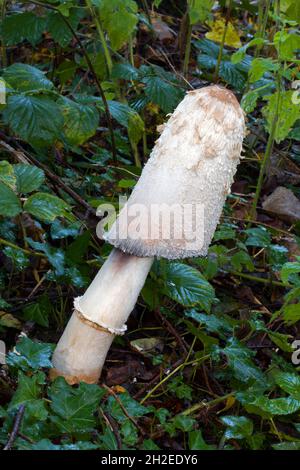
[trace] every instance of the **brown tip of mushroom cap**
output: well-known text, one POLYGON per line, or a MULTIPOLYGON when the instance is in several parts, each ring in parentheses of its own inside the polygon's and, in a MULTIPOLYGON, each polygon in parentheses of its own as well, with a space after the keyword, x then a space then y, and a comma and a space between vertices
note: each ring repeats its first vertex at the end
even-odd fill
MULTIPOLYGON (((229 89, 213 85, 189 92, 176 109, 164 127, 163 131, 156 144, 137 184, 127 203, 120 213, 119 217, 109 232, 104 236, 107 241, 124 252, 143 257, 157 256, 172 259, 200 256, 205 256, 219 220, 226 197, 229 192, 240 156, 245 129, 244 114, 234 94, 229 89), (193 223, 185 225, 181 238, 164 238, 154 239, 148 236, 148 224, 152 229, 153 223, 147 224, 147 220, 151 220, 151 207, 156 204, 166 204, 169 208, 173 204, 178 204, 183 207, 189 204, 200 205, 204 207, 202 226, 193 223), (136 205, 143 205, 150 213, 141 221, 141 235, 136 236, 126 218, 126 211, 136 205), (202 229, 202 238, 196 236, 196 241, 191 242, 191 232, 195 233, 191 226, 202 229)), ((168 211, 163 209, 161 214, 167 216, 168 211)), ((174 223, 172 229, 178 225, 174 223)))

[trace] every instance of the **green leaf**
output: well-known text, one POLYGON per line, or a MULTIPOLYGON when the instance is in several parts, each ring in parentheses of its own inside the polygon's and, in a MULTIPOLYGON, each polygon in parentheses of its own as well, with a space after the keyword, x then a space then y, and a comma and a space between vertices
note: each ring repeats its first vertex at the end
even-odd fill
POLYGON ((234 64, 240 63, 245 57, 247 50, 250 47, 252 47, 256 45, 263 45, 265 41, 263 38, 254 38, 248 43, 247 43, 240 48, 239 50, 232 54, 231 58, 231 62, 234 64))
POLYGON ((262 227, 257 227, 259 228, 253 228, 245 230, 245 232, 248 236, 248 237, 245 242, 245 245, 250 246, 260 247, 267 248, 271 243, 271 237, 269 232, 268 232, 266 228, 262 227))
POLYGON ((16 177, 16 181, 17 191, 20 193, 29 193, 38 189, 44 181, 45 178, 44 171, 33 165, 21 164, 15 164, 14 167, 14 173, 16 177))
POLYGON ((200 430, 197 430, 189 432, 189 450, 202 450, 204 451, 215 450, 218 448, 214 445, 210 445, 205 442, 202 435, 202 431, 200 430))
POLYGON ((183 96, 182 90, 171 83, 167 82, 161 77, 157 75, 155 70, 153 74, 153 67, 151 71, 141 80, 145 85, 145 93, 148 98, 154 103, 161 107, 161 108, 165 113, 169 113, 173 112, 175 108, 183 96))
POLYGON ((99 8, 99 13, 101 22, 105 30, 107 31, 111 44, 112 50, 118 50, 128 41, 134 30, 138 20, 137 13, 138 8, 136 2, 132 0, 99 0, 98 4, 99 8))
POLYGON ((271 59, 261 58, 255 58, 251 63, 251 64, 249 72, 249 79, 250 83, 253 83, 257 81, 263 77, 266 72, 273 72, 278 70, 279 66, 279 64, 275 62, 271 59))
POLYGON ((191 306, 198 305, 206 311, 210 312, 211 305, 215 298, 214 289, 198 270, 185 264, 177 262, 171 262, 164 264, 163 270, 164 280, 163 293, 182 305, 187 306, 191 306))
POLYGON ((9 125, 13 132, 18 135, 23 139, 33 145, 42 146, 48 146, 58 139, 61 134, 61 130, 63 125, 63 119, 59 108, 55 102, 46 96, 34 96, 20 94, 9 96, 7 105, 3 113, 4 122, 9 125))
POLYGON ((44 400, 40 399, 42 391, 42 387, 45 382, 45 373, 39 372, 32 376, 26 376, 23 372, 19 371, 18 378, 18 386, 16 391, 8 407, 8 410, 14 410, 21 405, 26 405, 26 414, 31 415, 31 417, 40 420, 46 420, 48 413, 45 404, 44 400))
POLYGON ((2 32, 4 43, 8 46, 14 45, 19 43, 24 40, 28 40, 33 47, 41 40, 43 31, 44 31, 46 23, 46 19, 44 17, 35 15, 31 12, 24 12, 22 13, 17 13, 6 16, 2 21, 2 32))
MULTIPOLYGON (((55 41, 64 49, 69 44, 73 37, 73 34, 64 21, 60 13, 53 11, 48 14, 47 28, 49 32, 55 41)), ((84 14, 84 9, 78 8, 70 8, 68 17, 68 21, 72 28, 76 31, 81 18, 83 18, 84 14)))
POLYGON ((34 195, 30 196, 27 200, 24 205, 24 210, 28 212, 39 219, 44 222, 52 222, 56 217, 65 215, 66 211, 70 210, 69 206, 61 199, 51 194, 47 193, 35 193, 34 195))
POLYGON ((225 433, 225 439, 242 439, 247 438, 251 436, 253 432, 253 424, 252 420, 246 417, 242 416, 225 416, 221 417, 221 421, 227 426, 225 433))
POLYGON ((272 448, 276 450, 290 451, 294 450, 299 451, 300 449, 300 441, 285 441, 275 444, 272 445, 272 448))
POLYGON ((0 183, 0 215, 6 216, 9 217, 13 217, 17 215, 22 211, 21 204, 18 198, 12 190, 5 184, 1 182, 0 183))
POLYGON ((22 271, 24 269, 29 266, 30 262, 29 261, 29 257, 20 249, 18 249, 14 248, 9 246, 4 248, 3 252, 6 256, 10 258, 15 267, 18 271, 22 271))
POLYGON ((273 40, 278 53, 279 58, 282 60, 286 60, 291 61, 296 58, 296 51, 300 49, 300 34, 294 34, 290 32, 286 31, 279 31, 275 33, 273 40))
POLYGON ((277 92, 272 95, 267 97, 269 103, 263 108, 262 112, 266 120, 266 124, 265 126, 268 132, 270 133, 273 126, 275 116, 277 116, 276 125, 275 135, 274 137, 276 142, 279 143, 287 137, 290 131, 295 123, 300 117, 300 108, 298 104, 293 103, 293 90, 283 91, 277 92), (277 106, 278 94, 279 95, 279 99, 278 114, 277 111, 277 106))
POLYGON ((49 315, 52 310, 52 305, 50 300, 47 295, 42 295, 39 301, 33 304, 27 305, 23 308, 24 319, 32 321, 36 323, 41 326, 48 327, 49 325, 49 315))
POLYGON ((130 396, 128 392, 118 394, 118 397, 123 406, 123 408, 120 405, 113 396, 110 396, 107 401, 107 406, 109 412, 117 422, 121 424, 128 420, 127 416, 124 413, 123 409, 124 407, 130 416, 134 418, 138 418, 147 414, 150 410, 149 408, 139 404, 139 402, 135 400, 130 396))
MULTIPOLYGON (((297 257, 297 261, 292 262, 288 262, 284 264, 281 270, 281 278, 284 283, 288 283, 290 281, 295 279, 295 274, 299 274, 300 272, 300 257, 297 257)), ((298 275, 296 279, 298 280, 298 275)))
POLYGON ((274 378, 277 384, 278 385, 286 392, 294 398, 299 401, 300 401, 300 378, 297 374, 293 374, 288 372, 279 372, 275 374, 274 378))
POLYGON ((71 145, 80 145, 87 141, 91 137, 95 134, 99 121, 99 114, 95 106, 93 105, 78 103, 65 97, 61 97, 58 101, 64 120, 64 127, 63 125, 64 132, 68 140, 71 145))
POLYGON ((16 344, 15 348, 15 352, 8 353, 7 360, 8 365, 15 367, 20 368, 25 371, 32 369, 36 370, 43 367, 48 368, 53 367, 50 360, 54 347, 52 344, 36 342, 26 337, 22 337, 20 341, 16 344))
POLYGON ((77 388, 71 388, 62 377, 58 377, 51 386, 49 391, 49 395, 51 399, 51 409, 54 415, 51 415, 51 420, 62 433, 74 433, 78 432, 82 433, 92 431, 96 423, 94 414, 105 391, 96 385, 92 384, 88 384, 81 382, 77 388))
POLYGON ((52 82, 46 78, 45 73, 35 67, 22 63, 15 63, 5 69, 3 73, 3 77, 8 84, 16 90, 22 92, 32 90, 51 90, 55 88, 52 82))
POLYGON ((270 399, 264 396, 256 399, 252 404, 259 408, 266 413, 268 413, 271 415, 286 415, 291 414, 297 412, 300 408, 300 400, 297 400, 291 397, 270 399))
POLYGON ((189 12, 190 23, 193 25, 199 22, 203 23, 204 22, 212 15, 212 8, 214 4, 214 0, 188 0, 189 12))
POLYGON ((209 315, 197 312, 194 308, 192 310, 184 312, 186 316, 193 319, 201 324, 204 324, 206 328, 209 332, 218 333, 220 337, 224 338, 226 334, 232 333, 233 327, 226 318, 221 316, 219 317, 214 314, 209 315))
POLYGON ((226 355, 228 362, 229 367, 232 369, 235 377, 242 382, 248 383, 253 383, 257 382, 263 384, 267 383, 265 377, 262 371, 256 366, 252 360, 254 353, 248 348, 234 338, 232 338, 224 349, 220 351, 226 355))
POLYGON ((139 74, 138 69, 137 69, 130 64, 130 63, 125 62, 123 63, 118 63, 113 65, 111 77, 115 79, 130 80, 137 80, 139 76, 139 74))
POLYGON ((14 166, 5 160, 1 161, 0 162, 0 182, 3 182, 13 190, 17 189, 16 188, 16 178, 14 172, 14 166))

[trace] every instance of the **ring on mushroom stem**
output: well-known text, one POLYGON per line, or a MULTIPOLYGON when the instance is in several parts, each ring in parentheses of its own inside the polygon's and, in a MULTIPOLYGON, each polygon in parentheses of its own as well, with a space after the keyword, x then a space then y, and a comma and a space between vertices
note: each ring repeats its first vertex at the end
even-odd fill
POLYGON ((114 249, 83 296, 74 300, 75 310, 55 350, 52 361, 54 367, 51 372, 51 377, 64 376, 69 383, 85 382, 93 383, 98 381, 108 351, 115 335, 125 333, 127 319, 134 307, 152 264, 155 256, 173 259, 205 256, 219 220, 226 197, 229 192, 240 157, 245 129, 244 114, 232 92, 219 86, 209 86, 188 93, 166 123, 137 184, 118 218, 105 237, 114 249), (137 221, 135 214, 137 206, 144 211, 137 221), (186 224, 185 217, 187 211, 190 218, 186 224), (153 206, 157 209, 153 218, 153 206))

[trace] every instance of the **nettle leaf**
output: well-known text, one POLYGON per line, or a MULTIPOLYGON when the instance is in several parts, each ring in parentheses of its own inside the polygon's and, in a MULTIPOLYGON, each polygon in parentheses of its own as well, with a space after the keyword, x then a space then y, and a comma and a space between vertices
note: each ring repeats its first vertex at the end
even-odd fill
POLYGON ((233 54, 232 53, 231 59, 232 63, 236 64, 241 62, 245 57, 246 55, 247 49, 256 45, 263 45, 265 42, 266 41, 262 38, 254 38, 248 43, 244 44, 240 49, 233 54))
POLYGON ((219 70, 219 74, 222 79, 239 90, 242 90, 244 87, 246 82, 246 78, 239 69, 237 65, 234 64, 228 60, 222 60, 220 64, 219 70))
POLYGON ((88 384, 81 382, 77 388, 72 388, 62 377, 58 377, 51 386, 49 391, 49 395, 51 399, 51 409, 54 414, 50 419, 62 433, 73 433, 77 432, 82 433, 92 431, 96 423, 94 414, 105 391, 98 386, 93 384, 88 384))
POLYGON ((190 21, 191 24, 195 24, 198 22, 203 22, 207 20, 212 14, 212 8, 214 4, 214 0, 188 0, 188 5, 189 9, 188 9, 190 21))
POLYGON ((14 166, 9 163, 8 161, 4 160, 0 162, 0 182, 3 182, 13 190, 17 189, 16 188, 16 178, 14 172, 14 166))
POLYGON ((128 105, 126 104, 110 100, 112 101, 108 101, 109 108, 112 116, 119 124, 125 127, 128 131, 129 138, 133 141, 132 142, 138 143, 142 136, 144 129, 144 122, 136 111, 128 105))
POLYGON ((9 246, 4 248, 3 253, 12 260, 12 262, 14 266, 18 271, 22 271, 24 269, 29 266, 30 263, 28 255, 25 254, 23 250, 14 248, 9 246))
POLYGON ((9 46, 17 44, 24 40, 28 40, 32 46, 36 45, 42 38, 42 34, 45 29, 46 21, 45 17, 38 16, 31 12, 24 12, 22 13, 17 13, 6 16, 2 21, 2 33, 5 45, 9 46))
POLYGON ((64 216, 70 209, 66 202, 54 195, 48 193, 44 193, 38 192, 28 198, 24 205, 24 210, 28 212, 39 219, 44 222, 52 222, 55 218, 60 216, 64 216))
POLYGON ((142 79, 142 81, 145 85, 145 93, 148 98, 154 103, 161 107, 161 108, 165 113, 169 113, 173 112, 175 108, 183 96, 183 90, 179 87, 172 83, 172 79, 167 82, 164 78, 164 76, 159 76, 159 68, 149 67, 147 73, 142 79))
POLYGON ((52 367, 52 364, 50 360, 54 347, 54 345, 48 343, 44 343, 33 341, 27 337, 23 336, 20 340, 16 345, 14 351, 9 353, 7 357, 7 364, 11 366, 16 367, 25 371, 32 370, 30 369, 36 370, 43 367, 48 368, 52 367))
POLYGON ((3 77, 8 84, 13 88, 18 91, 41 90, 53 90, 54 86, 52 82, 46 77, 44 72, 37 68, 27 64, 21 63, 15 63, 5 69, 3 73, 3 77))
POLYGON ((112 49, 117 50, 121 48, 128 40, 132 34, 136 26, 138 19, 137 14, 138 8, 136 2, 132 0, 98 0, 97 3, 99 7, 99 13, 102 24, 104 28, 107 32, 110 40, 112 49))
POLYGON ((295 54, 298 49, 299 52, 300 46, 300 35, 288 32, 289 31, 278 31, 274 36, 274 43, 278 53, 279 58, 282 60, 287 60, 291 61, 296 58, 295 54))
POLYGON ((81 145, 96 133, 99 120, 99 114, 97 109, 94 105, 79 103, 62 96, 58 101, 64 120, 64 125, 63 129, 68 141, 73 145, 81 145))
POLYGON ((21 204, 18 198, 14 192, 5 184, 1 182, 0 183, 0 215, 1 215, 9 217, 14 217, 19 214, 22 210, 21 204))
POLYGON ((252 359, 254 354, 251 350, 234 338, 232 338, 224 349, 220 351, 226 355, 228 362, 229 367, 232 369, 235 377, 242 382, 251 383, 257 382, 263 384, 267 382, 263 373, 254 363, 252 359))
POLYGON ((284 264, 281 270, 281 278, 284 283, 288 283, 289 281, 293 282, 295 279, 297 284, 298 284, 299 276, 294 276, 300 273, 300 257, 297 257, 297 261, 292 262, 288 262, 284 264))
POLYGON ((225 439, 241 439, 248 438, 252 435, 254 426, 252 420, 246 417, 242 416, 225 416, 220 418, 223 423, 227 426, 225 433, 225 439))
POLYGON ((137 80, 139 76, 139 71, 129 63, 127 62, 123 62, 125 63, 118 63, 114 64, 112 69, 111 78, 117 79, 128 80, 137 80))
POLYGON ((273 125, 275 116, 277 115, 275 135, 274 137, 276 142, 279 143, 287 137, 291 129, 295 123, 300 117, 300 108, 298 104, 293 103, 293 96, 294 92, 292 89, 288 91, 283 91, 277 92, 272 95, 267 97, 268 103, 263 109, 262 112, 266 120, 265 126, 268 132, 270 133, 273 125), (277 106, 278 94, 280 95, 279 99, 278 114, 277 111, 277 106))
POLYGON ((297 21, 297 23, 300 23, 300 3, 296 0, 285 0, 281 2, 281 11, 283 11, 288 19, 295 21, 297 21))
POLYGON ((282 315, 284 320, 288 325, 292 325, 296 323, 300 320, 300 304, 298 303, 294 304, 292 304, 284 306, 283 311, 283 315, 282 315))
POLYGON ((275 381, 280 387, 281 388, 295 399, 300 401, 300 379, 299 375, 287 372, 277 372, 274 377, 275 381))
POLYGON ((61 130, 63 126, 63 119, 59 108, 55 102, 46 96, 32 96, 23 94, 8 96, 8 103, 3 113, 3 117, 6 124, 9 125, 13 132, 18 135, 23 139, 33 145, 42 146, 48 146, 58 139, 61 134, 61 130))
POLYGON ((33 165, 21 164, 17 164, 13 167, 16 180, 16 188, 19 193, 29 193, 38 189, 44 181, 45 177, 43 170, 33 165))
POLYGON ((182 305, 187 306, 191 306, 198 305, 208 313, 215 298, 215 293, 213 288, 210 284, 197 269, 182 263, 175 262, 164 263, 162 272, 163 274, 164 284, 161 291, 166 295, 182 305))
MULTIPOLYGON (((63 20, 61 14, 57 12, 53 11, 48 14, 47 28, 49 32, 55 41, 63 48, 64 48, 69 44, 73 37, 72 33, 63 20)), ((84 9, 76 8, 69 8, 68 21, 74 30, 76 31, 78 27, 79 22, 85 15, 84 9)))

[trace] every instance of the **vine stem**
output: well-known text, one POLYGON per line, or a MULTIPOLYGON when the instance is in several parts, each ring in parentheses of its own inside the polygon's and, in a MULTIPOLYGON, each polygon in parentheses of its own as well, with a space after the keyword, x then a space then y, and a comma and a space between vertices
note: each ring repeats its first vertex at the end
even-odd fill
POLYGON ((112 67, 113 65, 111 56, 102 28, 101 24, 93 6, 91 0, 86 0, 86 3, 88 7, 95 22, 96 27, 105 56, 106 64, 109 76, 111 75, 112 67))
POLYGON ((226 14, 224 30, 218 56, 215 72, 214 76, 214 80, 215 84, 218 80, 219 76, 219 71, 223 53, 226 37, 228 29, 228 25, 229 23, 232 5, 232 0, 226 0, 227 9, 226 14))
POLYGON ((38 5, 43 7, 49 9, 53 10, 60 14, 63 21, 69 29, 82 52, 84 56, 89 69, 93 76, 100 95, 102 99, 104 106, 106 117, 111 139, 112 153, 113 161, 116 166, 118 165, 117 158, 117 154, 114 134, 111 114, 109 108, 108 103, 106 99, 105 94, 102 87, 95 70, 87 52, 76 32, 68 20, 57 8, 47 4, 34 0, 27 0, 22 3, 30 3, 38 5))

